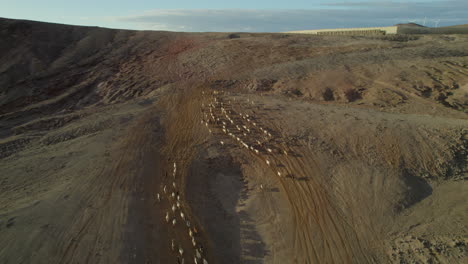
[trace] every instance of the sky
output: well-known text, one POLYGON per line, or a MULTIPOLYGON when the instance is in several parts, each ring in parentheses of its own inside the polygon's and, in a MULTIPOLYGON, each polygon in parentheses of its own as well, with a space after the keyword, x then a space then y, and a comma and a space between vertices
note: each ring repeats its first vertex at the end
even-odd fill
POLYGON ((395 0, 391 1, 383 0, 331 0, 327 1, 305 0, 238 0, 232 1, 198 0, 112 0, 82 0, 78 1, 62 0, 0 0, 0 17, 41 21, 77 25, 96 26, 114 28, 144 30, 157 30, 203 32, 211 31, 228 32, 281 32, 295 30, 356 27, 388 26, 400 23, 412 22, 429 26, 444 26, 460 24, 468 24, 468 0, 395 0))

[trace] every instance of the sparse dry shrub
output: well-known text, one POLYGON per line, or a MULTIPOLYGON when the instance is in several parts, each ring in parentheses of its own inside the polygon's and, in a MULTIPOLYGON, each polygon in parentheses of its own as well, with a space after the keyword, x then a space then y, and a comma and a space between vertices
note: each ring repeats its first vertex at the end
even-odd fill
POLYGON ((351 88, 346 90, 345 89, 345 93, 344 91, 346 97, 349 102, 352 102, 362 98, 360 92, 354 89, 351 88))

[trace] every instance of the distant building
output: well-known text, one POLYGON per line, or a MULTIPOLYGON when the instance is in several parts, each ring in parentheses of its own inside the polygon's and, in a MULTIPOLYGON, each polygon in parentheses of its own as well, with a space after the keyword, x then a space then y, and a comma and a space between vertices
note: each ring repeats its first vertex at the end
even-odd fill
POLYGON ((330 29, 308 30, 292 31, 284 32, 287 33, 305 34, 326 35, 378 35, 397 34, 398 26, 391 26, 387 27, 379 27, 357 28, 350 28, 330 29))

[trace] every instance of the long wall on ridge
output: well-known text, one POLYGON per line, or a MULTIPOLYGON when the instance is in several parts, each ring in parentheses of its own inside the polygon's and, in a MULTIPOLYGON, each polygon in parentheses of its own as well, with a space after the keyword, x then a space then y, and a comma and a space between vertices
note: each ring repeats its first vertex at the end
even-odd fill
POLYGON ((397 34, 398 26, 391 26, 389 27, 379 27, 357 28, 350 28, 330 29, 308 30, 293 31, 289 31, 285 33, 307 34, 326 35, 376 35, 397 34))

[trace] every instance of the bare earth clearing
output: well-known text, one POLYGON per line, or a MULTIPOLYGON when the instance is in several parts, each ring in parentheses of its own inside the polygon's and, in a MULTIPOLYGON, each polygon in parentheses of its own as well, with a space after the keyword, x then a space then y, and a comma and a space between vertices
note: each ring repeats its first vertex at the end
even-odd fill
POLYGON ((60 25, 0 19, 0 263, 183 263, 232 263, 468 263, 467 149, 468 145, 468 35, 431 35, 347 37, 270 34, 183 33, 130 31, 60 25))

